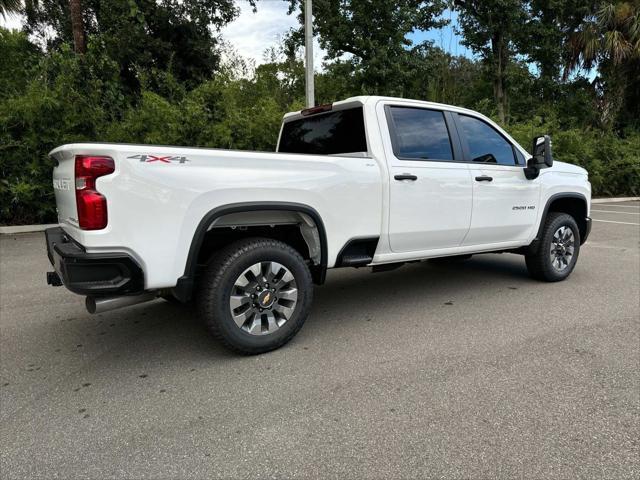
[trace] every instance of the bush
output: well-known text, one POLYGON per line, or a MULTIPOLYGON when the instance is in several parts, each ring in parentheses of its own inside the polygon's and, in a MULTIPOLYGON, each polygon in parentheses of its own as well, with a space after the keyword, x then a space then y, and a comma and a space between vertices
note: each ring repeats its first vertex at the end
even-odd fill
MULTIPOLYGON (((192 88, 177 80, 173 73, 155 68, 125 73, 135 76, 140 91, 132 91, 121 78, 118 64, 108 57, 98 37, 93 37, 86 55, 78 56, 66 45, 45 54, 30 43, 25 35, 0 29, 0 224, 44 223, 56 221, 51 175, 52 166, 47 156, 50 150, 65 143, 103 141, 274 151, 283 113, 303 107, 303 71, 301 62, 272 62, 258 67, 252 75, 243 63, 240 68, 225 66, 215 75, 192 88)), ((523 99, 518 100, 520 115, 511 115, 520 121, 506 128, 522 145, 528 147, 533 136, 543 133, 552 134, 555 159, 586 167, 589 172, 594 196, 640 195, 640 131, 632 130, 621 137, 614 133, 587 127, 595 123, 589 115, 592 99, 585 93, 586 87, 578 82, 562 86, 562 99, 555 103, 541 104, 534 115, 528 112, 534 108, 528 98, 533 87, 525 69, 521 68, 513 72, 520 81, 523 99)), ((495 114, 489 86, 477 78, 478 65, 467 59, 459 65, 466 74, 464 78, 479 84, 469 88, 464 82, 456 88, 454 103, 466 103, 489 114, 495 114)), ((335 63, 318 76, 318 96, 329 101, 355 93, 345 64, 335 63)))
POLYGON ((77 56, 66 47, 61 51, 42 58, 23 91, 0 101, 0 224, 9 224, 50 222, 55 221, 55 204, 51 180, 52 165, 47 156, 48 152, 60 144, 83 141, 95 141, 103 136, 105 126, 114 121, 124 101, 114 65, 98 52, 91 51, 83 57, 77 56))
POLYGON ((539 119, 527 124, 518 124, 510 126, 508 130, 521 145, 528 149, 533 137, 540 134, 549 133, 552 138, 554 160, 560 161, 578 165, 586 169, 589 173, 593 196, 640 196, 640 132, 630 133, 626 138, 621 138, 611 132, 604 132, 599 130, 571 128, 562 130, 555 121, 543 122, 539 119))

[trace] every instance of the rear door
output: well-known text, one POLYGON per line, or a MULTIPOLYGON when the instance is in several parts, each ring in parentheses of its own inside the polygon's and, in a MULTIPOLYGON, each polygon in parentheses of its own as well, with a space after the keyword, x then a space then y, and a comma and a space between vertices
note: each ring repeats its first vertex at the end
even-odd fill
POLYGON ((540 191, 539 181, 526 179, 524 172, 524 158, 513 144, 494 127, 480 118, 462 114, 452 114, 461 140, 464 156, 470 167, 473 189, 473 208, 470 228, 463 245, 467 246, 522 241, 528 239, 536 222, 540 191))
POLYGON ((450 112, 434 109, 401 105, 385 105, 384 109, 391 140, 391 152, 387 153, 390 174, 389 203, 389 237, 391 250, 398 253, 424 251, 459 246, 467 233, 470 225, 472 204, 472 183, 468 165, 460 162, 462 153, 450 112))

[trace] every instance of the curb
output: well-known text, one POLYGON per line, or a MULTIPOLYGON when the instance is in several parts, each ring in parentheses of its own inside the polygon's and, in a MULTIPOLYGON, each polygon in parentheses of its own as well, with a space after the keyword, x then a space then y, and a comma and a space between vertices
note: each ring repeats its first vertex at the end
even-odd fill
MULTIPOLYGON (((41 232, 49 228, 60 226, 58 224, 47 224, 43 225, 34 225, 12 226, 4 226, 0 227, 0 235, 6 235, 28 233, 41 232)), ((613 203, 617 202, 640 201, 640 197, 621 197, 619 198, 606 198, 592 199, 591 203, 594 204, 613 203)))
POLYGON ((611 203, 615 202, 619 202, 636 201, 640 200, 640 197, 621 197, 619 198, 604 198, 592 199, 591 203, 594 204, 611 203))
POLYGON ((41 232, 49 228, 56 227, 60 224, 45 224, 43 225, 33 225, 11 226, 4 226, 0 227, 0 235, 6 235, 28 233, 41 232))

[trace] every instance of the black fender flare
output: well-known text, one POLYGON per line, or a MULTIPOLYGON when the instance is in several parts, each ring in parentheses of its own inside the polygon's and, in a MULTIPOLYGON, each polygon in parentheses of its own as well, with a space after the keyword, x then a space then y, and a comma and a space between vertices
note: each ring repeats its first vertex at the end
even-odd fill
MULTIPOLYGON (((548 198, 541 216, 536 236, 529 247, 535 247, 541 236, 545 224, 549 209, 553 202, 559 199, 566 198, 571 198, 578 199, 583 201, 585 205, 585 212, 588 212, 588 202, 586 196, 582 194, 573 192, 568 192, 564 193, 558 193, 553 195, 548 198)), ((581 243, 585 243, 583 242, 586 241, 586 235, 584 239, 581 238, 581 243)))
POLYGON ((192 296, 198 264, 198 256, 206 235, 209 226, 218 218, 228 214, 245 212, 273 210, 282 211, 293 211, 303 213, 312 218, 316 225, 320 239, 321 255, 320 264, 312 268, 312 274, 315 284, 321 284, 325 282, 328 258, 326 230, 320 214, 313 208, 304 204, 285 202, 243 202, 220 206, 209 211, 201 220, 196 229, 190 246, 183 276, 180 277, 172 291, 173 295, 181 301, 185 302, 190 300, 192 296))

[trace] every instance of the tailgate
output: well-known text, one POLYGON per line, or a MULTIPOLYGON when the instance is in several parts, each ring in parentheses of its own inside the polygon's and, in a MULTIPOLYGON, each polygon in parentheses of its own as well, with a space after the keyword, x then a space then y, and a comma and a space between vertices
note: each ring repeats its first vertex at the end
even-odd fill
POLYGON ((75 157, 73 153, 61 147, 51 152, 50 156, 54 162, 53 177, 53 185, 57 208, 58 222, 62 224, 69 224, 78 227, 78 221, 75 190, 75 157))

